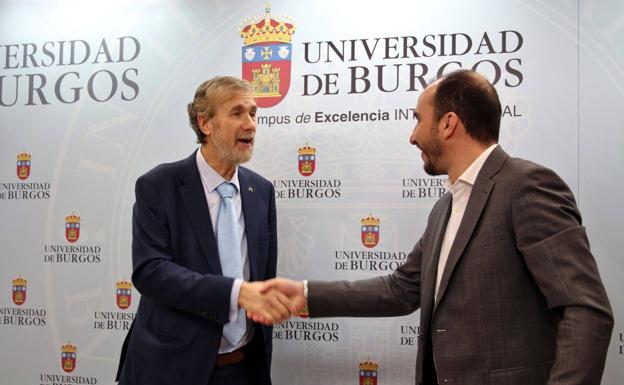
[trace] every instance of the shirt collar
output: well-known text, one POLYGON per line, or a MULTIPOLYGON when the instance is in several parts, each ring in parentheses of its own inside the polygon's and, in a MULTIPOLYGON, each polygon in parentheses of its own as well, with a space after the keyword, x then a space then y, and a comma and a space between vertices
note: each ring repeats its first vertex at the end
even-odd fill
MULTIPOLYGON (((196 163, 203 183, 205 187, 208 192, 213 192, 221 184, 226 181, 226 180, 207 163, 203 156, 201 152, 201 146, 196 152, 196 163)), ((240 191, 240 187, 238 175, 238 166, 237 166, 231 179, 229 182, 235 185, 238 191, 240 191)))
POLYGON ((447 187, 450 191, 454 185, 456 185, 458 181, 464 182, 472 186, 475 182, 478 175, 485 162, 491 153, 499 144, 495 143, 483 151, 472 163, 459 177, 455 183, 456 184, 452 184, 448 178, 446 181, 447 187))

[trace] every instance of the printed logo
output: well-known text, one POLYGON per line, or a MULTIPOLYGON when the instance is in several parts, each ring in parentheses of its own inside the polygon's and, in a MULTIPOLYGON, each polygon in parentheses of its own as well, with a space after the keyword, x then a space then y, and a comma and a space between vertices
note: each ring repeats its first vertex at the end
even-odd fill
POLYGON ((70 373, 74 371, 76 366, 77 350, 76 346, 69 344, 62 346, 61 363, 62 368, 65 372, 70 373))
POLYGON ((378 371, 378 364, 372 361, 367 360, 359 364, 359 385, 377 385, 378 374, 377 369, 378 371))
POLYGON ((298 149, 298 169, 301 175, 306 177, 310 176, 315 172, 316 149, 306 144, 305 146, 298 149))
POLYGON ((17 177, 21 180, 26 180, 30 176, 31 164, 31 155, 25 152, 17 154, 17 177))
MULTIPOLYGON (((93 328, 96 330, 110 330, 127 331, 129 330, 136 315, 137 314, 129 310, 132 303, 132 290, 133 286, 131 282, 124 279, 114 283, 115 297, 116 306, 123 311, 110 311, 107 309, 100 310, 93 312, 93 328)), ((111 283, 111 288, 114 286, 111 283)))
POLYGON ((72 213, 65 217, 65 235, 68 242, 72 243, 76 242, 79 238, 80 232, 80 217, 72 213))
POLYGON ((83 240, 82 244, 75 243, 80 239, 81 225, 81 217, 73 213, 64 217, 65 223, 65 239, 69 244, 65 243, 59 244, 44 244, 44 250, 43 261, 47 263, 100 263, 102 246, 97 244, 89 243, 89 238, 87 233, 87 238, 83 240))
POLYGON ((336 343, 340 341, 340 324, 335 322, 323 322, 307 320, 299 320, 291 319, 275 325, 274 326, 272 335, 274 340, 293 341, 300 341, 318 343, 336 343))
POLYGON ((296 26, 291 22, 282 17, 272 17, 268 6, 265 15, 246 19, 243 21, 243 25, 240 31, 240 35, 244 40, 242 51, 242 77, 251 83, 258 107, 264 108, 273 106, 281 102, 286 95, 289 89, 291 73, 292 46, 291 42, 296 26))
POLYGON ((12 297, 14 304, 19 306, 25 303, 26 299, 27 289, 27 281, 20 276, 12 281, 12 297))
POLYGON ((120 309, 124 310, 130 307, 131 303, 131 299, 132 285, 129 281, 120 281, 116 283, 116 301, 117 305, 120 309))
POLYGON ((303 308, 298 311, 298 317, 303 318, 309 318, 309 312, 307 304, 303 307, 303 308))
POLYGON ((368 248, 372 248, 376 246, 379 242, 380 224, 380 220, 369 215, 369 216, 361 220, 361 240, 363 245, 368 248))

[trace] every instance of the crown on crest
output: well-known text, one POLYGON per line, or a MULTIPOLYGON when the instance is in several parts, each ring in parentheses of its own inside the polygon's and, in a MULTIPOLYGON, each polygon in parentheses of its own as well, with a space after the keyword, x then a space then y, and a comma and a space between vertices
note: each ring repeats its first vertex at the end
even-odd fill
POLYGON ((66 224, 67 223, 80 223, 80 216, 73 214, 71 214, 65 217, 66 224))
POLYGON ((380 219, 373 217, 370 215, 367 217, 362 219, 361 221, 361 225, 364 226, 379 226, 380 222, 381 222, 380 219))
POLYGON ((77 351, 77 347, 69 343, 67 344, 62 346, 62 352, 65 353, 76 353, 77 351))
POLYGON ((126 290, 132 289, 132 283, 128 281, 123 280, 116 283, 116 288, 119 289, 128 289, 126 290))
POLYGON ((31 160, 31 156, 30 154, 25 152, 22 152, 17 155, 17 161, 29 161, 31 160))
POLYGON ((368 360, 364 361, 359 364, 359 368, 360 370, 369 371, 377 371, 379 366, 378 364, 372 361, 368 360))
POLYGON ((281 15, 270 15, 270 6, 266 5, 265 15, 260 15, 244 19, 239 33, 244 40, 244 46, 262 42, 277 42, 290 43, 293 35, 296 29, 295 23, 289 20, 291 18, 281 15))
POLYGON ((306 144, 305 146, 298 149, 298 154, 301 155, 315 155, 316 153, 316 149, 306 144))
POLYGON ((26 286, 28 281, 20 277, 17 278, 12 280, 12 284, 15 286, 26 286))

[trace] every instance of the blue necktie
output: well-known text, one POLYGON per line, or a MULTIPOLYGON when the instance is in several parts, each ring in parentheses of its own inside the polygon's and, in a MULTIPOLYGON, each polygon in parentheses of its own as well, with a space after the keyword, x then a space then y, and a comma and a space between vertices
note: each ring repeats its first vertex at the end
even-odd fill
MULTIPOLYGON (((218 250, 223 276, 235 278, 243 279, 241 248, 241 238, 239 234, 239 226, 232 198, 236 191, 236 186, 231 183, 225 182, 216 188, 221 197, 221 202, 218 215, 217 226, 217 236, 218 250)), ((236 321, 225 324, 223 331, 223 335, 232 345, 236 345, 242 338, 246 331, 246 319, 244 309, 240 308, 236 321)))

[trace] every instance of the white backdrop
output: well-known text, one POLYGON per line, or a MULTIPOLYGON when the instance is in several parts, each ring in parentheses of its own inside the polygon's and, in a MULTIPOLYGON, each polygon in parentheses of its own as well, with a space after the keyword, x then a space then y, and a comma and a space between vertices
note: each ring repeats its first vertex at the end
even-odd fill
MULTIPOLYGON (((288 49, 290 88, 281 102, 260 110, 255 156, 248 166, 273 182, 278 193, 279 275, 302 279, 356 279, 390 273, 404 258, 422 232, 430 208, 441 193, 441 180, 424 174, 419 151, 407 142, 414 123, 411 114, 424 83, 451 69, 476 67, 494 81, 505 109, 499 142, 509 154, 534 160, 555 169, 573 189, 582 210, 593 250, 614 309, 616 322, 603 384, 621 384, 624 347, 621 298, 623 211, 618 199, 622 184, 623 123, 618 115, 624 102, 624 4, 618 1, 455 1, 437 2, 388 0, 382 3, 361 1, 273 1, 270 13, 275 20, 286 14, 294 29, 288 49), (361 219, 371 216, 380 223, 375 246, 362 244, 361 219), (304 176, 298 169, 298 150, 306 145, 315 149, 314 173, 304 176)), ((113 383, 120 348, 140 296, 134 289, 127 309, 117 299, 116 284, 131 278, 131 211, 135 179, 157 164, 184 158, 196 148, 185 110, 199 82, 217 75, 241 76, 245 49, 240 30, 246 18, 266 14, 263 1, 153 1, 130 4, 125 2, 0 1, 0 199, 1 215, 0 323, 2 383, 20 384, 113 383), (72 242, 66 231, 66 216, 80 216, 79 238, 72 242), (21 178, 17 177, 17 161, 31 159, 21 178), (63 346, 72 345, 67 358, 61 367, 63 346)), ((417 313, 401 318, 292 320, 276 327, 272 378, 275 384, 357 384, 360 363, 369 360, 378 365, 378 384, 413 384, 417 313)))

